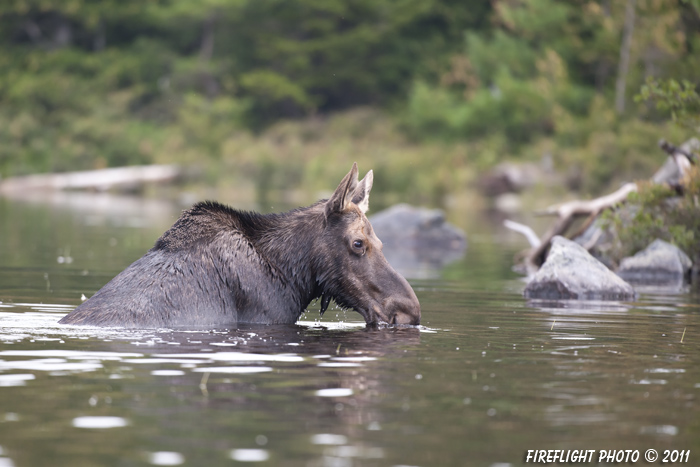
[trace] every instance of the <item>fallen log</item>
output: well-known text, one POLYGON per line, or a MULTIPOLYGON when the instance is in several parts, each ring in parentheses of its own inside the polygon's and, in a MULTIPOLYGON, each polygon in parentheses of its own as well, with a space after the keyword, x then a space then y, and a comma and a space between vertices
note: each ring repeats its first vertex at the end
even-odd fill
POLYGON ((23 192, 30 190, 85 190, 106 191, 115 189, 120 190, 134 190, 150 183, 164 183, 173 181, 181 175, 180 169, 174 165, 149 165, 145 166, 133 166, 86 171, 46 174, 41 174, 13 177, 0 181, 0 194, 7 194, 23 192))
MULTIPOLYGON (((537 241, 532 239, 536 236, 530 227, 508 220, 504 221, 504 226, 525 235, 531 245, 530 249, 521 254, 524 268, 528 275, 534 274, 544 262, 552 240, 556 236, 564 236, 578 218, 587 216, 581 227, 568 238, 575 238, 588 228, 598 217, 602 212, 626 201, 629 195, 639 189, 637 183, 627 183, 611 194, 590 200, 574 200, 549 207, 537 214, 556 216, 556 221, 537 241)), ((689 168, 696 162, 696 156, 692 153, 700 148, 700 141, 694 138, 679 147, 673 145, 663 140, 659 141, 659 145, 669 156, 666 162, 654 175, 651 179, 652 183, 667 184, 678 192, 682 192, 684 180, 689 168)), ((588 251, 595 245, 595 241, 591 241, 585 246, 588 251)))

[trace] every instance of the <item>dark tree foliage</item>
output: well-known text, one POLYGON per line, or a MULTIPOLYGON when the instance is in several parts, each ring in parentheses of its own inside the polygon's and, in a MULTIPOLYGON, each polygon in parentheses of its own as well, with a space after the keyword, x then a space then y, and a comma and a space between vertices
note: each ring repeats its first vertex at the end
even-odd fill
MULTIPOLYGON (((697 0, 635 1, 634 27, 627 50, 621 46, 628 0, 234 0, 5 0, 0 4, 0 176, 171 160, 175 154, 180 162, 224 157, 223 144, 238 132, 262 133, 281 120, 306 118, 361 107, 385 108, 413 140, 476 144, 487 163, 499 154, 517 156, 555 147, 564 165, 582 171, 584 179, 608 183, 638 151, 653 153, 656 136, 649 125, 661 125, 667 116, 655 106, 632 101, 648 76, 698 85, 700 36, 697 0), (622 55, 629 59, 629 69, 620 79, 619 64, 622 55), (608 103, 627 102, 621 114, 608 103)), ((640 163, 639 174, 655 164, 640 163)))
POLYGON ((187 138, 200 138, 181 123, 195 113, 206 113, 201 127, 211 126, 211 120, 225 121, 233 128, 260 130, 279 120, 341 110, 359 105, 390 106, 403 101, 415 78, 435 76, 459 47, 464 30, 488 29, 491 1, 470 2, 469 7, 456 0, 207 0, 199 2, 184 0, 74 0, 63 2, 36 0, 6 0, 0 6, 0 166, 0 175, 145 162, 153 158, 151 147, 173 136, 162 130, 169 125, 187 138), (152 135, 150 143, 144 143, 144 134, 152 135))

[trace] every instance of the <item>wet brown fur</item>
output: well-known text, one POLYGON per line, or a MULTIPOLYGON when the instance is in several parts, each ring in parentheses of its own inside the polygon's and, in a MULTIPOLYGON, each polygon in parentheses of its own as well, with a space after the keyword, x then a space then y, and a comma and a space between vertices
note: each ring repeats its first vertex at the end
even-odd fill
POLYGON ((382 246, 360 206, 366 206, 372 179, 357 183, 357 168, 355 164, 331 198, 281 214, 261 214, 236 210, 214 202, 203 202, 184 212, 174 225, 159 238, 152 249, 109 282, 92 297, 62 319, 60 323, 106 326, 151 327, 231 325, 237 323, 294 323, 312 300, 327 294, 342 307, 355 309, 370 323, 419 324, 420 307, 411 287, 386 261, 381 251, 382 246), (357 240, 363 244, 361 250, 355 247, 357 240))

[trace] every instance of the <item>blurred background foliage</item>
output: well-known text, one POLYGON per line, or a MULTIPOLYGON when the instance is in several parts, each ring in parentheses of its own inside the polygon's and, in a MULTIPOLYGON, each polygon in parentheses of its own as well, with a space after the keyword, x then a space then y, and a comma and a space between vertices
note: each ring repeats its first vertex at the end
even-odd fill
POLYGON ((0 177, 31 173, 74 170, 147 163, 179 163, 200 168, 209 187, 254 185, 260 202, 266 202, 267 187, 327 189, 357 160, 363 170, 375 168, 378 188, 416 202, 439 203, 444 194, 463 189, 480 171, 504 160, 552 161, 573 188, 588 195, 601 193, 623 180, 649 177, 664 159, 655 142, 661 137, 678 142, 697 133, 697 125, 678 126, 669 122, 673 107, 654 104, 649 98, 674 90, 645 81, 676 79, 682 92, 694 92, 700 82, 700 2, 691 0, 437 0, 63 0, 3 0, 0 11, 0 177), (634 100, 646 82, 646 95, 634 100))

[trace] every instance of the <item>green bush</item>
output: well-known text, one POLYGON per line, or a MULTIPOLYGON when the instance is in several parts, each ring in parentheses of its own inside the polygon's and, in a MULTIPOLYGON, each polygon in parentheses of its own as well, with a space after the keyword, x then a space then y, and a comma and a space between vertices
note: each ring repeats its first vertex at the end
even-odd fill
POLYGON ((535 137, 551 132, 553 125, 551 118, 551 105, 530 82, 520 81, 512 78, 504 69, 491 88, 482 88, 467 100, 463 100, 449 90, 431 87, 424 83, 416 83, 409 96, 407 113, 404 118, 404 123, 411 134, 428 139, 444 139, 451 140, 483 138, 495 133, 505 134, 513 149, 531 141, 535 137))
POLYGON ((630 195, 628 202, 628 206, 606 216, 607 221, 617 234, 617 240, 612 251, 612 257, 617 261, 626 256, 630 256, 645 248, 654 240, 658 238, 676 245, 696 262, 700 261, 700 169, 693 167, 685 180, 683 196, 676 196, 676 191, 666 185, 648 183, 638 183, 639 191, 630 195))

